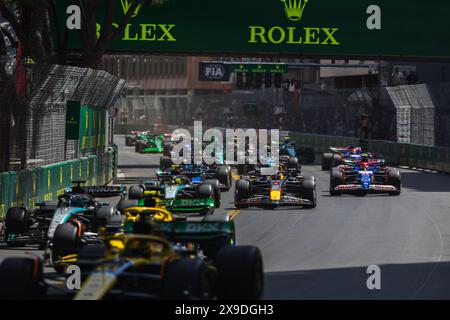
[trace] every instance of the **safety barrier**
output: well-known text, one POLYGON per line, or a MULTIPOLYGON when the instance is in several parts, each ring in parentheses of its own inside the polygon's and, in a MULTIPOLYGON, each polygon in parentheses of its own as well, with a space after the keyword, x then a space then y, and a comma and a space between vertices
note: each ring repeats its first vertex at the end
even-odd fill
POLYGON ((62 194, 66 187, 70 186, 73 181, 79 180, 86 181, 86 185, 105 185, 111 182, 115 178, 117 167, 117 147, 113 147, 102 155, 86 157, 46 166, 33 169, 29 169, 18 172, 6 172, 0 173, 0 220, 3 220, 8 208, 12 206, 24 206, 30 208, 34 208, 37 202, 45 201, 56 200, 58 195, 62 194))
MULTIPOLYGON (((390 165, 399 166, 404 166, 448 173, 450 173, 450 148, 440 147, 425 145, 410 144, 376 140, 366 140, 368 150, 374 152, 381 153, 390 165)), ((321 153, 329 151, 330 146, 347 146, 351 144, 358 145, 365 141, 356 138, 333 136, 319 135, 300 133, 292 133, 291 131, 290 135, 300 145, 314 148, 315 151, 321 153)))

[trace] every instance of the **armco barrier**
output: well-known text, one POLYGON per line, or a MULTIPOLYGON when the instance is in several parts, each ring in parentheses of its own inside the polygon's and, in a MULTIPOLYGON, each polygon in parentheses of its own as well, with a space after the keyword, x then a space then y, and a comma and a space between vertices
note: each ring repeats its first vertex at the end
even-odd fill
POLYGON ((81 158, 34 169, 17 172, 8 172, 0 173, 0 220, 3 220, 9 207, 14 206, 24 206, 29 208, 33 208, 37 202, 56 200, 58 195, 64 192, 65 188, 71 185, 71 181, 82 180, 86 181, 88 185, 104 185, 109 183, 114 179, 116 170, 117 158, 117 148, 110 148, 104 155, 96 156, 90 156, 86 158, 81 158))
MULTIPOLYGON (((450 148, 439 147, 424 145, 397 143, 388 141, 372 140, 368 140, 368 150, 382 154, 390 165, 411 167, 436 171, 450 173, 450 148)), ((290 136, 297 141, 299 145, 314 148, 315 151, 320 153, 327 152, 331 146, 346 146, 351 144, 356 145, 360 145, 360 140, 356 138, 296 133, 291 132, 290 136)))

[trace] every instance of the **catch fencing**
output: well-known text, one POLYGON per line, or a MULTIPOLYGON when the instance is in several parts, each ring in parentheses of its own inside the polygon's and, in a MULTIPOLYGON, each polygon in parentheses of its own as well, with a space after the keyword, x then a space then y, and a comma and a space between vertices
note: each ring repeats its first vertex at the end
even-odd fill
MULTIPOLYGON (((7 79, 2 79, 0 95, 0 171, 16 171, 35 168, 77 158, 82 156, 99 155, 105 151, 105 143, 100 143, 94 148, 80 148, 80 141, 70 140, 66 143, 65 132, 66 102, 70 100, 78 101, 85 106, 103 108, 105 114, 107 109, 114 105, 116 101, 120 96, 126 82, 103 71, 67 66, 40 64, 24 64, 17 67, 14 76, 7 79)), ((98 141, 105 138, 90 137, 98 141)))

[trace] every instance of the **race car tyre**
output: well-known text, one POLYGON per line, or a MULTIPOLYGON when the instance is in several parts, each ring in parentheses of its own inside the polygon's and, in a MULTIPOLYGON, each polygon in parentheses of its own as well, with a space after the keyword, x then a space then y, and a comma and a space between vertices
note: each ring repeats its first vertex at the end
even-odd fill
POLYGON ((401 193, 401 175, 398 169, 392 169, 388 171, 388 184, 392 185, 397 188, 397 190, 392 192, 389 192, 389 195, 396 196, 400 195, 401 193))
POLYGON ((316 184, 314 179, 310 178, 302 180, 302 197, 305 199, 310 201, 312 203, 309 205, 306 206, 310 208, 315 208, 317 205, 317 201, 316 184))
POLYGON ((125 145, 127 146, 131 146, 130 138, 128 137, 126 137, 125 140, 125 145))
POLYGON ((338 169, 337 168, 333 168, 331 171, 330 176, 330 195, 332 196, 336 196, 341 195, 341 192, 334 189, 339 185, 344 184, 344 180, 342 172, 338 169))
POLYGON ((165 268, 164 273, 162 287, 162 298, 165 299, 177 300, 186 299, 211 299, 214 293, 215 279, 215 274, 212 268, 205 262, 200 259, 181 258, 168 263, 165 268))
POLYGON ((218 208, 220 207, 221 203, 221 198, 220 183, 218 179, 208 179, 203 181, 204 184, 209 184, 213 187, 214 197, 215 207, 218 208))
POLYGON ((297 169, 299 164, 299 161, 297 157, 290 157, 288 160, 287 167, 290 169, 297 169))
POLYGON ((218 272, 218 277, 216 289, 216 294, 219 299, 234 300, 256 300, 261 298, 264 290, 263 269, 263 263, 261 253, 257 247, 249 246, 224 246, 218 253, 215 262, 218 272))
POLYGON ((110 206, 104 206, 95 210, 94 217, 95 224, 97 227, 106 225, 109 220, 114 216, 117 214, 116 210, 114 207, 110 206))
POLYGON ((197 191, 200 197, 203 198, 209 198, 214 196, 214 190, 212 185, 203 183, 199 185, 197 191))
POLYGON ((331 168, 336 167, 343 164, 343 162, 342 157, 337 154, 333 154, 333 157, 331 163, 331 168))
POLYGON ((100 260, 100 259, 104 258, 106 251, 106 247, 103 245, 87 245, 82 247, 79 251, 77 259, 77 264, 81 269, 82 271, 86 271, 88 272, 94 270, 96 266, 96 261, 100 260))
POLYGON ((74 249, 78 248, 80 243, 81 237, 83 230, 79 230, 79 226, 78 226, 70 222, 69 222, 58 225, 55 231, 53 239, 53 248, 57 249, 58 252, 64 249, 74 249))
POLYGON ((137 206, 139 205, 139 201, 137 200, 129 200, 123 199, 121 200, 120 200, 116 207, 117 210, 122 214, 124 214, 124 210, 128 208, 137 206))
POLYGON ((172 158, 164 156, 160 158, 160 169, 163 170, 169 169, 173 164, 172 158))
POLYGON ((63 274, 66 266, 58 263, 60 257, 76 249, 78 249, 81 243, 81 235, 83 234, 83 230, 80 230, 78 226, 72 223, 69 222, 58 225, 55 231, 53 239, 53 246, 51 254, 51 258, 52 264, 57 273, 63 274))
POLYGON ((144 188, 141 186, 131 186, 129 190, 128 197, 129 200, 140 200, 144 198, 144 188))
POLYGON ((6 231, 9 234, 21 234, 27 231, 28 227, 28 222, 29 216, 28 212, 25 208, 19 207, 13 207, 8 209, 5 221, 6 231))
POLYGON ((250 184, 249 180, 241 179, 236 182, 235 195, 235 206, 238 208, 247 208, 248 206, 249 205, 240 204, 239 202, 249 197, 250 191, 250 184))
POLYGON ((11 300, 29 300, 40 299, 44 297, 47 289, 47 287, 43 279, 43 272, 42 261, 37 258, 30 258, 6 258, 0 266, 0 299, 11 300))
POLYGON ((324 153, 322 156, 322 162, 321 166, 323 171, 326 171, 331 169, 331 164, 333 156, 333 154, 331 153, 324 153))
POLYGON ((217 168, 216 174, 219 181, 224 185, 225 185, 225 190, 228 191, 231 189, 232 180, 231 175, 231 171, 229 167, 227 166, 221 166, 217 168))

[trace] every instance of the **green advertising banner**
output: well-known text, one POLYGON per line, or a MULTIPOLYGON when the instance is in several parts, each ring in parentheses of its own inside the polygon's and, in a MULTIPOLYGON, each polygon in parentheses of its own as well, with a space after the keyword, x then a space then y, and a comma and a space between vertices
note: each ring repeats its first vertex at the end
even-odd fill
POLYGON ((77 140, 79 139, 80 129, 80 114, 81 106, 79 101, 67 101, 66 122, 66 140, 77 140))
MULTIPOLYGON (((450 1, 446 0, 375 0, 231 0, 225 1, 203 0, 169 0, 165 5, 155 7, 144 4, 138 7, 119 38, 111 44, 109 51, 121 52, 209 53, 214 54, 236 53, 247 54, 289 54, 383 56, 408 57, 450 57, 450 30, 447 17, 450 12, 450 1)), ((132 0, 117 0, 113 27, 117 28, 132 0)), ((57 9, 61 21, 65 21, 70 17, 66 8, 74 2, 70 0, 57 0, 57 9)), ((98 0, 97 35, 103 27, 106 0, 98 0)), ((70 49, 83 49, 79 30, 70 30, 70 49)))
POLYGON ((100 107, 82 106, 80 114, 80 152, 84 153, 98 149, 106 146, 106 109, 100 107))

